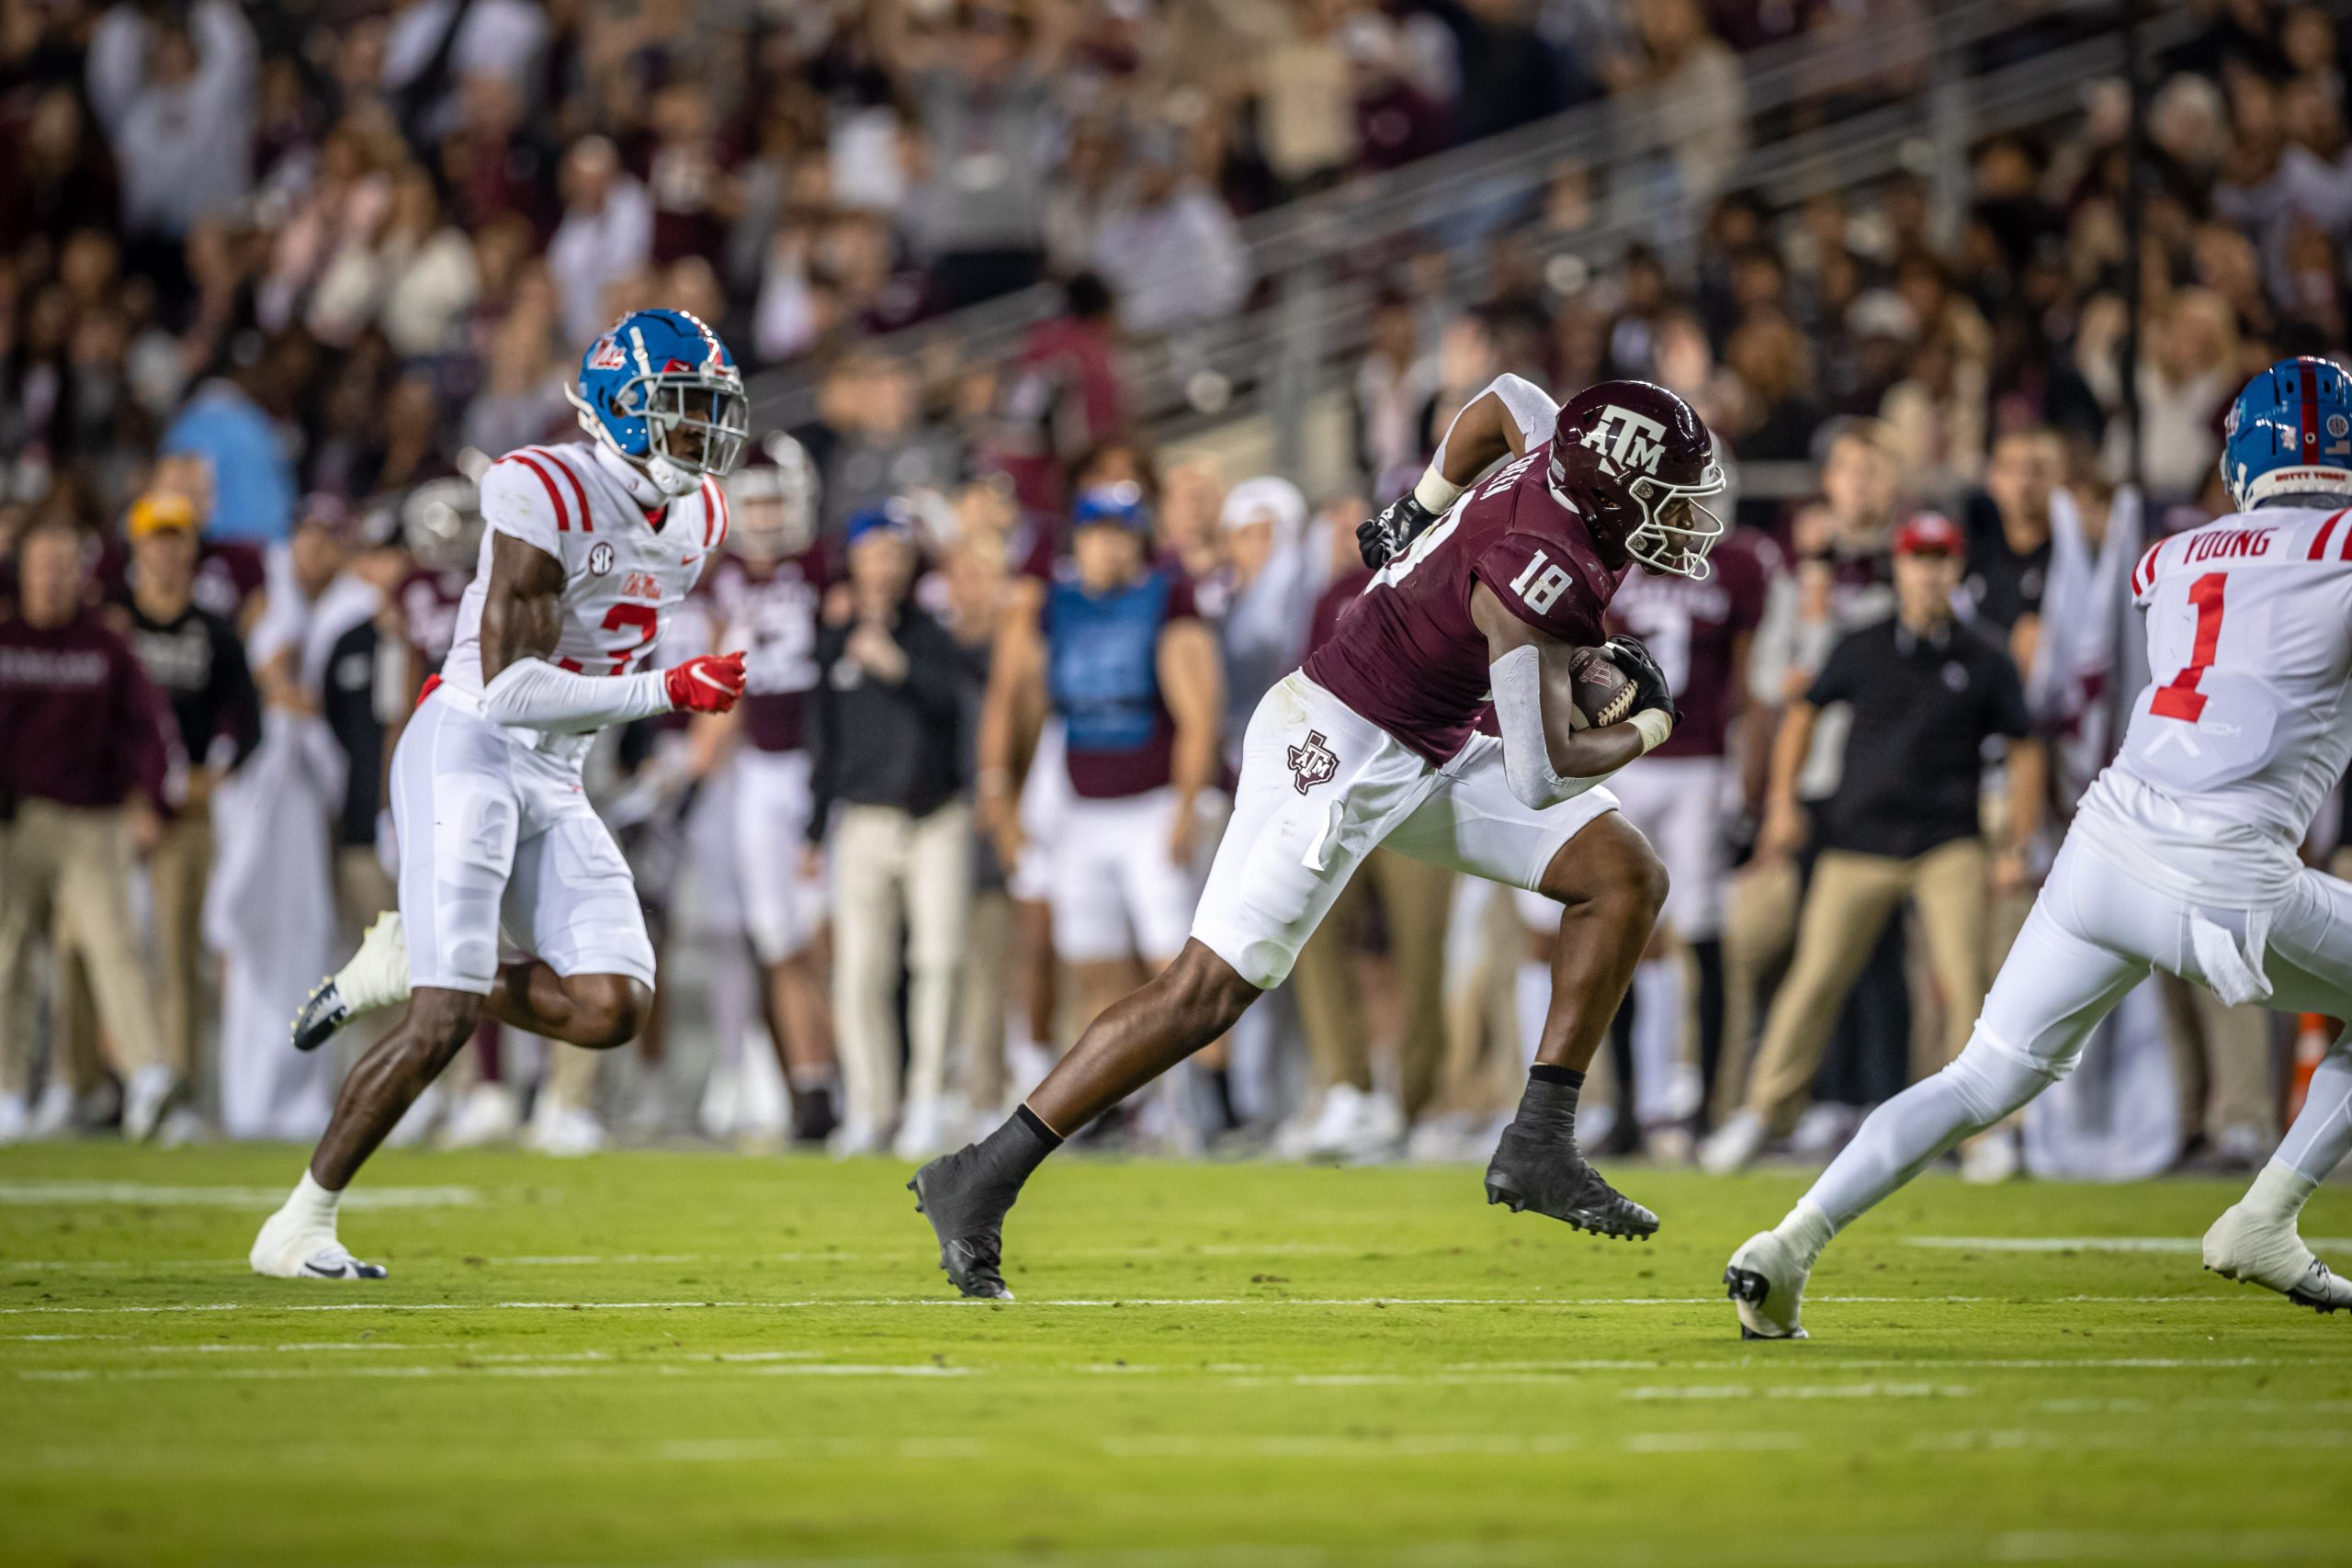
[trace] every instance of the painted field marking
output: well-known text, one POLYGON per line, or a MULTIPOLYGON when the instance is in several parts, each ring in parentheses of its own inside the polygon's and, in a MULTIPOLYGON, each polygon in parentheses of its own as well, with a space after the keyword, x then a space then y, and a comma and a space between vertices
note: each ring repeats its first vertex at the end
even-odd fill
MULTIPOLYGON (((1923 1248, 2018 1253, 2046 1253, 2075 1252, 2195 1254, 2201 1250, 2201 1237, 2087 1236, 2070 1237, 1910 1235, 1902 1238, 1905 1245, 1923 1248)), ((2352 1237, 2314 1236, 2302 1238, 2314 1250, 2352 1252, 2352 1237)))
MULTIPOLYGON (((284 1189, 240 1186, 185 1186, 123 1182, 30 1180, 0 1182, 0 1205, 103 1204, 111 1205, 222 1207, 272 1212, 285 1200, 284 1189)), ((479 1189, 460 1186, 364 1187, 344 1195, 341 1206, 349 1209, 404 1209, 478 1206, 485 1201, 479 1189)))
MULTIPOLYGON (((261 1313, 540 1311, 800 1310, 1084 1310, 1232 1308, 1245 1310, 1357 1308, 1555 1308, 1721 1306, 1723 1297, 1711 1295, 1693 1297, 1157 1297, 1035 1299, 1009 1303, 933 1296, 805 1298, 763 1301, 662 1300, 613 1301, 504 1301, 482 1303, 275 1302, 85 1305, 51 1303, 0 1306, 0 1315, 54 1314, 103 1315, 253 1312, 261 1313)), ((1814 1304, 1924 1305, 1928 1304, 2237 1306, 2256 1300, 2242 1292, 2197 1294, 2078 1294, 2041 1299, 2011 1295, 1822 1296, 1812 1298, 1814 1304)), ((303 1290, 328 1288, 322 1281, 301 1286, 303 1290)))

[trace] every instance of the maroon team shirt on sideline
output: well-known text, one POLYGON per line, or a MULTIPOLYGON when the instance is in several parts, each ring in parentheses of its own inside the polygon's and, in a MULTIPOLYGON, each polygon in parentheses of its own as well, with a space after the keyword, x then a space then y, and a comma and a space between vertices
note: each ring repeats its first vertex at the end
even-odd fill
POLYGON ((1609 611, 1609 626, 1641 638, 1664 671, 1682 715, 1670 738, 1648 755, 1720 757, 1726 751, 1729 726, 1739 708, 1739 694, 1733 678, 1736 640, 1760 624, 1772 576, 1777 572, 1778 551, 1769 539, 1748 529, 1725 537, 1709 555, 1713 570, 1703 581, 1634 570, 1621 584, 1609 611))
POLYGON ((723 556, 706 575, 696 592, 707 595, 727 629, 727 642, 746 651, 746 692, 738 704, 744 739, 756 750, 773 754, 800 750, 806 744, 806 698, 820 674, 815 658, 822 598, 834 579, 821 545, 769 566, 756 566, 737 555, 723 556))
POLYGON ((1574 646, 1595 647, 1606 640, 1603 618, 1622 570, 1604 563, 1582 519, 1553 496, 1546 483, 1547 441, 1484 481, 1466 502, 1430 529, 1339 618, 1333 637, 1305 661, 1306 675, 1426 761, 1441 766, 1459 752, 1489 704, 1488 643, 1470 615, 1472 589, 1483 581, 1507 609, 1540 631, 1574 646))
POLYGON ((420 660, 422 669, 427 675, 438 673, 454 642, 460 603, 473 574, 461 570, 439 570, 420 567, 412 570, 398 585, 394 596, 403 617, 406 640, 420 660))
POLYGON ((13 615, 0 621, 0 795, 41 799, 77 808, 121 806, 134 788, 159 806, 163 803, 168 749, 175 742, 168 710, 126 640, 103 624, 94 611, 85 609, 62 626, 40 629, 13 615))

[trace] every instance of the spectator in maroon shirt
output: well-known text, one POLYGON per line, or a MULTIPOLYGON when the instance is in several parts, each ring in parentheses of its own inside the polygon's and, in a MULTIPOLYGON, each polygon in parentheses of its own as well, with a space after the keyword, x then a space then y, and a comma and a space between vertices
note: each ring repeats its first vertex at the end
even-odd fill
POLYGON ((0 627, 0 1143, 25 1133, 35 1005, 29 963, 33 942, 56 919, 71 929, 85 966, 97 1013, 126 1081, 125 1136, 141 1140, 155 1130, 178 1085, 164 1059, 128 897, 133 852, 153 842, 158 818, 130 806, 133 794, 162 808, 168 751, 174 745, 167 709, 128 644, 85 603, 86 575, 83 536, 62 514, 37 520, 17 543, 18 604, 0 627))

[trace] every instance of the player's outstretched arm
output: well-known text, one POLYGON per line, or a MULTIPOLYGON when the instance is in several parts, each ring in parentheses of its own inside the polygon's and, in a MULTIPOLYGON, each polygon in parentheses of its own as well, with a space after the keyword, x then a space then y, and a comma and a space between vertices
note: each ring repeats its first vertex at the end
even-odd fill
POLYGON ((1504 747, 1506 778, 1516 798, 1538 810, 1576 795, 1638 758, 1670 734, 1671 714, 1647 705, 1622 723, 1602 727, 1577 728, 1572 663, 1578 649, 1514 616, 1483 581, 1472 590, 1472 617, 1488 640, 1491 682, 1504 747))
POLYGON ((1522 456, 1557 415, 1557 406, 1541 388, 1521 377, 1504 373, 1464 405, 1453 421, 1424 473, 1412 491, 1398 498, 1358 528, 1360 556, 1374 570, 1404 549, 1498 460, 1522 456))
POLYGON ((741 654, 698 658, 664 671, 594 677, 562 669, 548 660, 560 637, 564 575, 560 561, 524 540, 500 532, 493 535, 491 576, 486 591, 481 635, 484 714, 496 724, 575 734, 672 711, 725 712, 741 694, 744 677, 741 654))

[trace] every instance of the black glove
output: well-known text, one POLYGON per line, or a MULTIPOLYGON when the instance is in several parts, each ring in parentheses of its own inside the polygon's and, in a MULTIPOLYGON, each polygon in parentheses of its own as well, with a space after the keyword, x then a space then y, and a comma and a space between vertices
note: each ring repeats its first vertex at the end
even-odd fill
POLYGON ((1356 533, 1361 557, 1366 567, 1376 571, 1410 546, 1437 518, 1408 491, 1391 502, 1377 514, 1358 526, 1356 533))
POLYGON ((1601 652, 1634 682, 1636 694, 1634 713, 1656 707, 1669 712, 1679 725, 1682 716, 1673 702, 1670 687, 1659 665, 1639 638, 1623 634, 1608 638, 1601 652))

